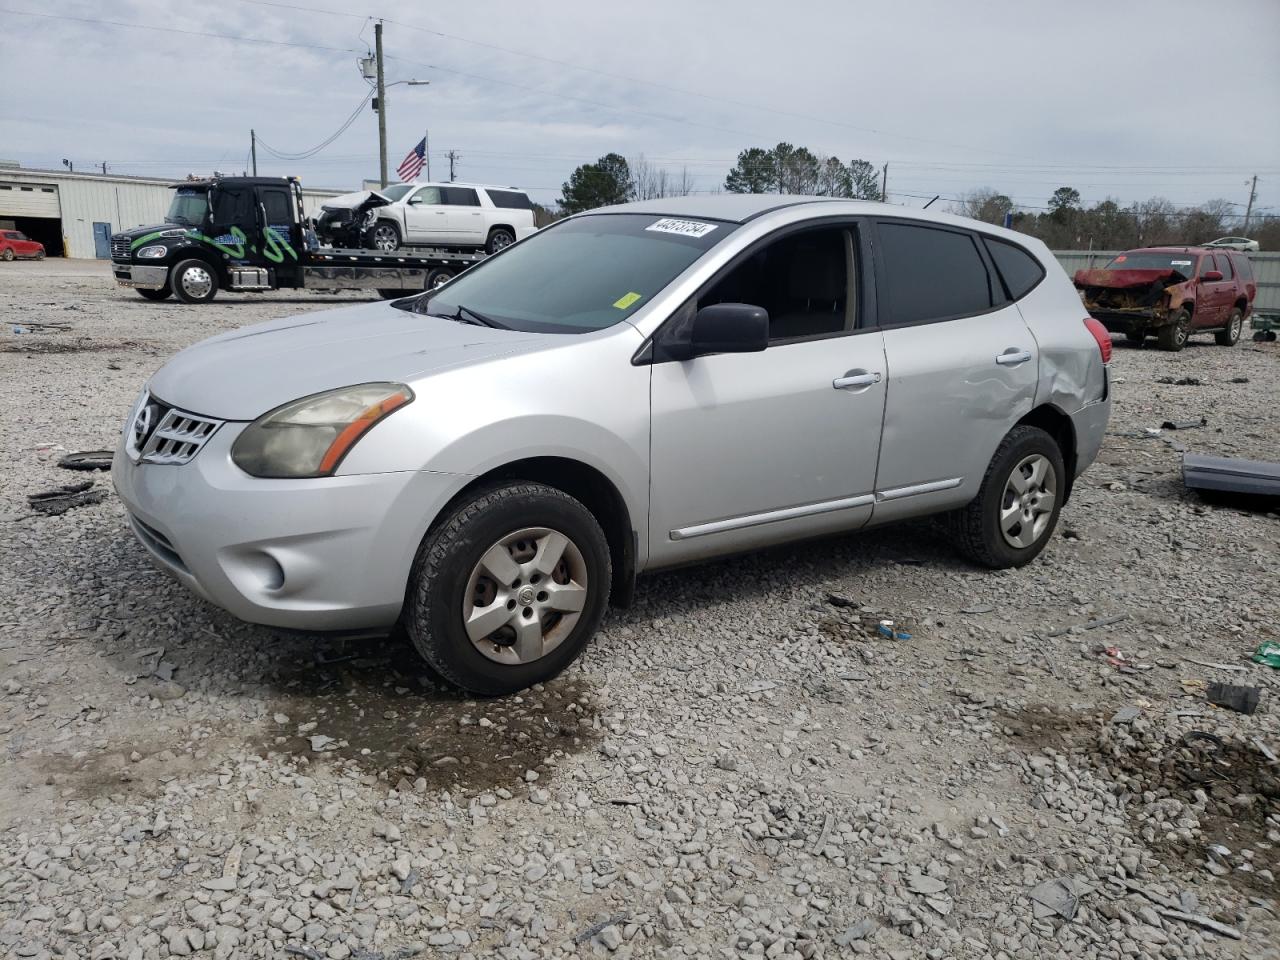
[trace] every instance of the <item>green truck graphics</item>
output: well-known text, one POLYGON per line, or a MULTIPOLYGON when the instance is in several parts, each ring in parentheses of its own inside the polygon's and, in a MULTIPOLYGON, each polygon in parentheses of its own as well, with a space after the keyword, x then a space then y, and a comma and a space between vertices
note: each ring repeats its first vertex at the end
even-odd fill
MULTIPOLYGON (((183 237, 205 243, 234 259, 243 259, 246 255, 246 250, 250 253, 257 253, 257 247, 247 243, 247 236, 239 226, 232 226, 228 235, 224 235, 216 238, 207 236, 195 228, 183 232, 183 237), (234 241, 233 245, 223 242, 229 240, 234 241)), ((262 252, 265 257, 275 263, 282 263, 286 253, 296 261, 299 256, 288 240, 272 227, 267 227, 264 232, 266 243, 262 252)), ((133 241, 130 246, 131 252, 154 240, 165 238, 166 233, 172 235, 172 231, 158 231, 143 236, 133 241)))

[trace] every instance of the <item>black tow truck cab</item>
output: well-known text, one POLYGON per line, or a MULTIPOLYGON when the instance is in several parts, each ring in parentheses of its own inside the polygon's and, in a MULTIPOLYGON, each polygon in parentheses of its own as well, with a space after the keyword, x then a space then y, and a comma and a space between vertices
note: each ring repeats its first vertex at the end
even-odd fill
POLYGON ((163 300, 172 295, 186 304, 211 302, 220 289, 253 292, 279 289, 374 290, 386 298, 434 288, 486 255, 481 251, 420 247, 387 254, 371 250, 322 248, 304 212, 300 185, 295 178, 243 177, 216 177, 178 184, 164 224, 119 232, 111 237, 112 270, 119 284, 134 288, 146 299, 163 300))

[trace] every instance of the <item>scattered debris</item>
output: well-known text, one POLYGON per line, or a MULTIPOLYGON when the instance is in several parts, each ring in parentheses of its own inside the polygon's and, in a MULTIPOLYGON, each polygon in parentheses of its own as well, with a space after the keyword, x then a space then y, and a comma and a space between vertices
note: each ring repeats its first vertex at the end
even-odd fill
POLYGON ((1208 686, 1206 696, 1209 702, 1250 716, 1256 711, 1262 690, 1258 687, 1250 687, 1227 684, 1213 683, 1208 686))
POLYGON ((1246 376, 1238 376, 1230 379, 1229 383, 1236 384, 1246 384, 1250 382, 1250 378, 1246 376))
POLYGON ((1063 876, 1044 881, 1029 892, 1028 896, 1033 901, 1035 918, 1040 919, 1055 915, 1067 920, 1073 919, 1078 909, 1080 896, 1089 891, 1085 889, 1077 889, 1077 883, 1070 877, 1063 876))
POLYGON ((817 856, 825 848, 832 829, 834 825, 834 814, 828 813, 825 819, 824 825, 818 838, 810 849, 811 855, 817 856))
POLYGON ((1169 376, 1165 376, 1156 378, 1156 383, 1184 386, 1200 386, 1205 384, 1205 380, 1201 378, 1191 377, 1174 378, 1169 376))
POLYGON ((991 604, 982 604, 962 609, 961 612, 965 614, 979 614, 991 612, 995 611, 995 606, 991 604))
POLYGON ((94 482, 90 480, 78 483, 70 484, 28 495, 29 505, 36 510, 50 516, 60 515, 71 509, 100 502, 108 495, 106 490, 93 490, 94 482))
POLYGON ((1272 641, 1263 641, 1251 657, 1253 661, 1275 668, 1280 669, 1280 643, 1272 641))
POLYGON ((1273 763, 1280 762, 1280 758, 1259 738, 1255 736, 1251 738, 1251 741, 1266 758, 1273 763))
POLYGON ((631 914, 627 912, 622 912, 593 924, 572 937, 575 944, 583 944, 590 940, 606 928, 630 920, 631 914))
POLYGON ((1197 420, 1187 420, 1179 421, 1167 420, 1162 423, 1162 428, 1170 430, 1183 430, 1207 426, 1207 418, 1202 417, 1197 420))
POLYGON ((324 960, 323 956, 315 950, 309 947, 287 944, 283 946, 284 952, 290 954, 303 957, 307 960, 324 960))
POLYGON ((1180 657, 1184 661, 1208 668, 1242 672, 1246 670, 1244 666, 1208 662, 1185 656, 1180 657))
POLYGON ((1185 453, 1182 464, 1184 485, 1192 489, 1222 491, 1243 494, 1280 497, 1280 463, 1258 461, 1185 453))
POLYGON ((1054 638, 1065 635, 1078 626, 1085 630, 1091 630, 1121 622, 1128 619, 1127 613, 1113 616, 1091 620, 1082 625, 1072 624, 1057 628, 1047 634, 1045 638, 1054 638))
POLYGON ((62 457, 57 461, 57 466, 71 470, 111 470, 114 451, 106 450, 73 452, 62 457))
POLYGON ((1242 939, 1243 935, 1238 929, 1228 926, 1203 915, 1187 913, 1182 911, 1168 908, 1163 908, 1158 911, 1161 916, 1198 925, 1206 929, 1237 940, 1242 939))
POLYGON ((838 594, 831 593, 826 597, 826 602, 831 605, 837 607, 844 608, 857 606, 856 601, 838 594))
POLYGON ((337 749, 337 741, 333 738, 322 734, 320 735, 314 735, 308 738, 312 751, 317 752, 322 752, 337 749))
POLYGON ((1111 723, 1116 724, 1120 724, 1127 723, 1140 716, 1141 710, 1135 706, 1124 706, 1111 717, 1111 723))
POLYGON ((909 640, 913 638, 911 634, 897 629, 894 621, 890 619, 881 619, 877 626, 877 632, 881 635, 891 639, 900 640, 909 640))

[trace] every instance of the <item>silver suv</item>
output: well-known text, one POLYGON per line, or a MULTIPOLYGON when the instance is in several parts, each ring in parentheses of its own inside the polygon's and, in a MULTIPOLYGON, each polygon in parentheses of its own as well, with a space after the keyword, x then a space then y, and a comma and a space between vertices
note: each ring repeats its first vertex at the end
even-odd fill
POLYGON ((582 651, 610 603, 627 604, 639 573, 792 540, 847 532, 929 514, 948 514, 960 550, 992 569, 1027 564, 1046 546, 1075 478, 1095 459, 1108 419, 1110 337, 1084 311, 1070 281, 1040 241, 973 221, 886 205, 799 197, 731 195, 643 202, 593 211, 546 228, 423 296, 284 319, 216 336, 178 354, 152 377, 128 418, 113 475, 134 532, 160 566, 205 598, 250 622, 302 630, 385 631, 401 625, 424 658, 457 685, 485 695, 511 692, 558 674, 582 651))

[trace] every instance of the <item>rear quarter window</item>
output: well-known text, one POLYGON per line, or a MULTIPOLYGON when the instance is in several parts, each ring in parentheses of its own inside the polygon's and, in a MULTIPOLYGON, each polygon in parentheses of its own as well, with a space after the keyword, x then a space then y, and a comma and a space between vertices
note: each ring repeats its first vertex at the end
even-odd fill
POLYGON ((1252 281, 1253 277, 1250 259, 1242 255, 1240 256, 1232 256, 1231 259, 1238 275, 1243 280, 1248 281, 1252 281))
POLYGON ((528 196, 522 192, 497 190, 486 190, 494 206, 498 208, 532 210, 532 204, 528 196))
POLYGON ((1027 251, 1013 243, 990 237, 983 237, 988 251, 1012 300, 1019 300, 1032 290, 1046 275, 1043 267, 1039 261, 1027 251))
POLYGON ((883 275, 888 311, 883 311, 879 322, 887 327, 945 320, 986 312, 995 305, 991 279, 973 236, 969 233, 930 226, 881 221, 877 226, 879 241, 878 259, 883 275))

